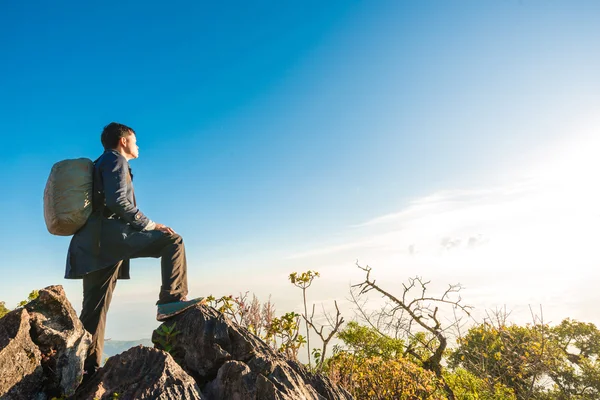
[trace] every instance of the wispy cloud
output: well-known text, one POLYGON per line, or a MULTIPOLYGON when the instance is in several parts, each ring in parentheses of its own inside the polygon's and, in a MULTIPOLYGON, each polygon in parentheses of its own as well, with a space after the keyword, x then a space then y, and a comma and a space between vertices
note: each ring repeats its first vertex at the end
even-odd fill
POLYGON ((442 248, 447 250, 458 247, 475 247, 487 243, 490 238, 482 233, 490 230, 490 226, 507 220, 507 217, 520 218, 522 213, 529 212, 526 206, 527 201, 537 193, 535 183, 522 181, 511 185, 484 189, 443 191, 411 202, 406 208, 398 212, 381 216, 351 227, 345 235, 355 237, 346 242, 309 250, 291 255, 289 259, 324 256, 335 253, 368 249, 377 250, 387 249, 414 255, 418 252, 422 252, 424 246, 442 248))

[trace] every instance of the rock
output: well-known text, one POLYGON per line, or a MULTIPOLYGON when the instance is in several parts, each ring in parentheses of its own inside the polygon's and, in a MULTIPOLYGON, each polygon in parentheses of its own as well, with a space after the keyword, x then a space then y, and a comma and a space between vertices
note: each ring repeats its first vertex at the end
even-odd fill
POLYGON ((152 339, 157 348, 169 348, 174 358, 201 386, 207 399, 279 399, 283 400, 312 399, 325 399, 330 400, 351 399, 350 395, 334 387, 325 377, 312 379, 306 371, 299 373, 304 367, 297 365, 293 368, 283 356, 273 350, 259 338, 245 329, 235 324, 214 309, 202 305, 198 305, 164 323, 154 333, 152 339), (158 334, 174 326, 175 333, 169 339, 158 334), (321 395, 312 384, 320 384, 321 395))
POLYGON ((39 297, 25 306, 31 317, 32 338, 39 348, 42 354, 42 365, 44 369, 44 391, 50 396, 70 396, 74 394, 83 376, 83 365, 91 340, 91 336, 84 328, 67 298, 61 286, 51 286, 39 291, 39 297))
POLYGON ((76 393, 75 399, 87 400, 97 399, 104 400, 113 399, 116 394, 120 400, 151 400, 203 400, 201 392, 193 378, 183 371, 168 353, 157 349, 141 346, 130 349, 123 353, 109 358, 107 362, 81 390, 76 393))
POLYGON ((20 308, 9 313, 0 319, 0 399, 28 400, 37 397, 42 388, 43 372, 41 365, 41 353, 30 337, 30 316, 25 309, 20 308))
POLYGON ((238 361, 227 361, 222 365, 217 374, 217 378, 207 385, 204 392, 207 398, 214 399, 229 399, 234 400, 255 399, 254 380, 255 378, 246 364, 238 361))
POLYGON ((306 382, 287 365, 285 359, 273 352, 273 354, 264 354, 256 356, 248 362, 250 369, 256 372, 256 399, 271 399, 292 400, 297 399, 313 399, 324 400, 324 398, 317 393, 315 389, 306 382))
POLYGON ((239 361, 226 361, 219 370, 215 379, 206 385, 204 392, 208 399, 221 400, 236 399, 234 400, 273 399, 289 400, 298 399, 323 399, 309 386, 292 373, 289 368, 282 368, 281 360, 269 360, 254 358, 248 365, 239 361))
POLYGON ((158 335, 164 325, 168 327, 175 325, 175 330, 178 332, 171 343, 172 348, 170 352, 178 363, 195 378, 198 383, 202 385, 215 378, 219 369, 226 361, 233 360, 247 361, 251 359, 256 352, 262 353, 269 350, 264 342, 247 335, 238 327, 232 324, 214 309, 199 306, 191 309, 184 313, 165 322, 153 333, 152 340, 157 348, 165 349, 161 343, 162 337, 158 335))

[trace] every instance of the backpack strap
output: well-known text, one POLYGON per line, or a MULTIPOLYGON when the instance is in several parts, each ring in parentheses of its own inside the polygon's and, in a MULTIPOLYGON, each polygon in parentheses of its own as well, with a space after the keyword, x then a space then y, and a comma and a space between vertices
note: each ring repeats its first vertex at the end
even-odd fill
MULTIPOLYGON (((105 201, 101 192, 97 190, 93 183, 92 204, 92 213, 98 213, 100 217, 96 218, 98 224, 92 232, 92 252, 95 262, 99 263, 101 244, 101 237, 103 218, 102 218, 105 206, 105 201)), ((93 162, 94 166, 93 173, 93 182, 97 179, 101 179, 101 175, 97 169, 97 163, 102 156, 102 155, 93 162)))

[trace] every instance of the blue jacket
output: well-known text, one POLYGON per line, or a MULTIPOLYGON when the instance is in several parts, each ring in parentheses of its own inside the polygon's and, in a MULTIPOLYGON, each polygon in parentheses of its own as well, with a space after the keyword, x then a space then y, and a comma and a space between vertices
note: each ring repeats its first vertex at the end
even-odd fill
POLYGON ((123 260, 119 275, 119 279, 129 279, 129 258, 162 236, 162 232, 155 230, 143 231, 150 221, 137 207, 133 187, 131 170, 127 159, 115 150, 107 150, 95 163, 93 186, 93 212, 85 225, 72 237, 67 256, 65 278, 70 279, 82 278, 86 274, 114 265, 123 260))

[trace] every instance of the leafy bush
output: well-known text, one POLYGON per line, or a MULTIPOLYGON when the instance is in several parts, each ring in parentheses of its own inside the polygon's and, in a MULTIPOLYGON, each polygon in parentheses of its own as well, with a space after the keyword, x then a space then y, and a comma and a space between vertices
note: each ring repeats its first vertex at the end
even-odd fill
POLYGON ((592 324, 566 319, 557 326, 552 327, 544 324, 538 324, 521 326, 501 323, 496 326, 488 323, 473 326, 458 342, 459 346, 449 357, 450 365, 454 367, 462 367, 487 382, 488 391, 493 389, 498 383, 513 390, 518 398, 532 398, 573 399, 590 400, 600 398, 600 331, 592 324))
POLYGON ((471 328, 466 335, 458 340, 459 347, 450 355, 450 366, 461 366, 471 373, 484 379, 488 382, 488 387, 493 388, 495 384, 499 383, 512 389, 519 398, 529 398, 533 393, 543 390, 539 385, 539 381, 547 370, 547 361, 550 356, 550 348, 544 340, 543 332, 548 326, 537 325, 533 326, 505 325, 495 326, 489 323, 484 323, 471 328))
POLYGON ((467 400, 517 400, 513 390, 499 383, 497 383, 490 387, 489 383, 484 379, 480 378, 463 368, 458 368, 451 372, 446 371, 444 377, 446 382, 450 387, 455 395, 456 399, 467 400))
POLYGON ((343 351, 332 357, 327 364, 329 375, 333 382, 338 383, 352 394, 355 399, 404 400, 429 399, 434 400, 442 400, 446 398, 442 385, 433 372, 425 370, 414 363, 402 357, 388 359, 378 356, 373 356, 365 358, 343 351))

